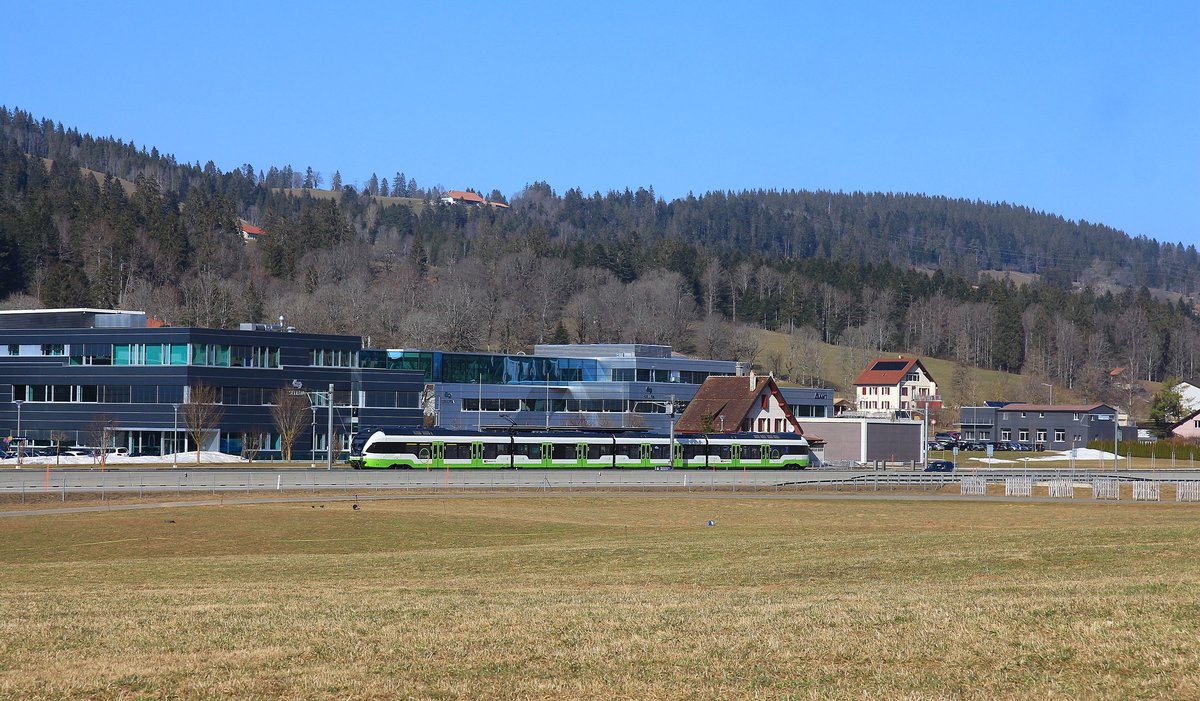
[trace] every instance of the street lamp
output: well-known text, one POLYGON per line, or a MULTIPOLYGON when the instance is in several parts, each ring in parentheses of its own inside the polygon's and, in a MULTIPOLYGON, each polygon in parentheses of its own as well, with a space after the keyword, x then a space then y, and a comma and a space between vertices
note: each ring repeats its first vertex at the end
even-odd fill
POLYGON ((317 445, 317 438, 315 421, 315 417, 317 409, 316 404, 310 401, 310 408, 312 415, 312 422, 311 426, 312 432, 312 440, 310 446, 310 459, 315 461, 317 445))
POLYGON ((178 433, 178 410, 181 404, 173 403, 174 421, 172 439, 171 446, 172 444, 173 467, 177 469, 178 449, 177 443, 178 433))
POLYGON ((19 470, 22 464, 23 452, 23 437, 21 431, 21 409, 25 400, 13 400, 17 408, 17 434, 16 438, 17 448, 17 468, 19 470))
POLYGON ((931 400, 926 398, 922 399, 918 399, 914 402, 919 406, 923 405, 922 410, 922 420, 921 453, 923 463, 928 463, 928 444, 929 440, 928 435, 929 425, 928 423, 929 419, 928 415, 929 411, 928 406, 931 400))
POLYGON ((1048 383, 1041 383, 1041 385, 1049 388, 1049 400, 1048 404, 1052 406, 1053 404, 1053 385, 1048 383))

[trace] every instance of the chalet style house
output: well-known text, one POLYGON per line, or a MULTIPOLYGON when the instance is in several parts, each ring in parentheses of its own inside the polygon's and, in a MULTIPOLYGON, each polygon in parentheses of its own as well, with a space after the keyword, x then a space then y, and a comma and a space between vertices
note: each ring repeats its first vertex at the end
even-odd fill
POLYGON ((473 192, 454 190, 449 190, 440 200, 447 204, 478 206, 478 207, 489 206, 502 209, 508 209, 509 205, 502 202, 487 200, 478 194, 473 192))
POLYGON ((919 359, 901 356, 896 358, 879 358, 871 361, 855 381, 855 401, 858 412, 895 415, 899 413, 922 412, 941 408, 941 403, 937 383, 919 359))
POLYGON ((751 376, 728 376, 708 377, 692 399, 676 425, 676 433, 729 433, 746 432, 769 433, 804 433, 773 378, 769 377, 751 376))
POLYGON ((239 229, 244 241, 257 241, 265 234, 264 230, 247 222, 239 220, 239 229))

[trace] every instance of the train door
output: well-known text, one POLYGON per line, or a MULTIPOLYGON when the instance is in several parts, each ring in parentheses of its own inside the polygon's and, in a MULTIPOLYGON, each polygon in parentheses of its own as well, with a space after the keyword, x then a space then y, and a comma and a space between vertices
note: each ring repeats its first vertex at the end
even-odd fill
POLYGON ((576 456, 577 466, 582 467, 587 467, 588 451, 588 444, 580 443, 576 445, 576 456))
POLYGON ((736 467, 741 467, 741 453, 742 446, 733 443, 730 448, 730 465, 736 467))
POLYGON ((672 458, 671 463, 673 467, 681 468, 686 466, 683 449, 683 445, 679 443, 673 443, 672 458))
POLYGON ((646 468, 651 467, 653 449, 651 444, 641 444, 639 447, 639 452, 640 466, 646 468))
POLYGON ((768 445, 764 444, 760 446, 760 455, 761 461, 764 466, 770 466, 772 457, 772 448, 768 445))
POLYGON ((430 453, 432 467, 445 467, 445 444, 442 442, 434 442, 431 444, 430 453))
POLYGON ((484 444, 477 442, 470 445, 470 458, 472 467, 483 467, 484 444))
POLYGON ((541 459, 543 467, 552 467, 553 449, 553 443, 541 443, 541 459))

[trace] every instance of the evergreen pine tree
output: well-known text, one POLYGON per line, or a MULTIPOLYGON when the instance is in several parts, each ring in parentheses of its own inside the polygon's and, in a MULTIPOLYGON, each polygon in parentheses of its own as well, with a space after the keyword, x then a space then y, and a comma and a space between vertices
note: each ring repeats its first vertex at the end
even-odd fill
POLYGON ((336 192, 342 190, 342 177, 339 171, 335 171, 331 184, 331 189, 336 192))
POLYGON ((421 278, 424 278, 428 272, 429 264, 428 255, 425 249, 420 236, 414 236, 412 244, 409 251, 409 259, 415 269, 419 274, 421 278))
POLYGON ((393 196, 399 197, 403 197, 407 196, 407 188, 406 190, 407 181, 403 172, 397 171, 393 179, 393 196))
POLYGON ((560 318, 554 329, 553 334, 550 340, 550 344, 559 344, 557 345, 567 344, 570 342, 569 335, 563 322, 560 318))

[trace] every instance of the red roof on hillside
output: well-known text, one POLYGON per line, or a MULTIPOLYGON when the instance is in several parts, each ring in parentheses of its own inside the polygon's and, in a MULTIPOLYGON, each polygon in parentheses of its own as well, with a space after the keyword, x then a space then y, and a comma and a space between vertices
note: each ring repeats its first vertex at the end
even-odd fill
POLYGON ((240 227, 242 232, 251 235, 262 235, 266 232, 264 230, 256 226, 246 223, 242 223, 240 227))
POLYGON ((485 199, 476 193, 454 190, 450 190, 447 194, 451 199, 480 204, 484 204, 486 203, 485 199))
POLYGON ((907 358, 902 356, 897 358, 878 358, 870 362, 867 367, 854 382, 855 385, 898 385, 914 367, 920 366, 927 376, 933 377, 917 358, 907 358))

